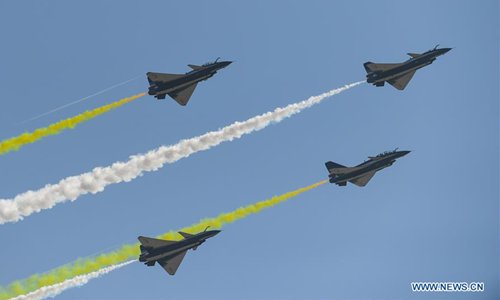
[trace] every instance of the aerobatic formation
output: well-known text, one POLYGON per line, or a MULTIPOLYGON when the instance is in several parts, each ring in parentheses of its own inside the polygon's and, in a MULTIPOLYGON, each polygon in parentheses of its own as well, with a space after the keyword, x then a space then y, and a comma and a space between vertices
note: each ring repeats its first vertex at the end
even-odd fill
POLYGON ((207 150, 226 142, 237 140, 243 136, 263 129, 272 124, 280 122, 312 106, 320 103, 326 99, 361 84, 363 82, 356 82, 326 92, 299 102, 290 104, 248 119, 242 122, 238 121, 215 131, 210 131, 204 134, 188 139, 184 139, 173 145, 159 147, 144 154, 133 155, 127 162, 116 162, 106 167, 96 167, 91 171, 75 176, 70 176, 61 180, 56 184, 48 184, 36 191, 28 191, 20 194, 11 199, 0 199, 0 224, 19 221, 30 215, 53 207, 58 204, 69 201, 74 201, 83 195, 90 193, 95 194, 103 191, 108 185, 132 181, 147 172, 159 171, 165 164, 174 163, 195 153, 207 150))
MULTIPOLYGON (((343 187, 350 183, 362 187, 366 186, 376 172, 393 165, 396 160, 411 152, 395 150, 368 157, 365 162, 353 167, 349 167, 330 161, 325 163, 329 179, 262 201, 235 210, 210 219, 204 219, 200 222, 176 232, 171 231, 154 238, 142 236, 138 236, 139 244, 125 245, 115 251, 75 262, 42 274, 36 274, 25 280, 21 280, 4 287, 0 287, 0 299, 40 299, 57 295, 67 289, 86 284, 88 281, 123 267, 137 260, 148 266, 153 266, 157 263, 170 275, 175 275, 188 250, 195 250, 208 239, 217 235, 222 226, 283 202, 329 182, 343 187)), ((147 172, 159 170, 165 163, 171 163, 197 152, 209 149, 225 141, 230 141, 278 122, 343 91, 365 82, 359 81, 263 114, 187 140, 183 140, 173 146, 164 146, 142 155, 134 155, 129 162, 119 162, 107 168, 96 168, 91 172, 69 177, 54 185, 46 185, 43 189, 20 194, 12 199, 0 199, 0 224, 18 221, 34 212, 53 207, 57 203, 69 200, 74 200, 82 194, 102 192, 107 185, 120 182, 127 182, 147 172), (80 180, 85 180, 85 184, 79 184, 80 180)), ((173 74, 149 72, 146 74, 149 85, 147 93, 158 99, 165 99, 167 95, 184 107, 188 103, 198 83, 212 77, 220 70, 230 65, 232 61, 222 61, 218 59, 213 62, 201 65, 188 65, 192 70, 184 74, 173 74)), ((368 62, 364 64, 367 82, 379 87, 387 83, 403 91, 417 70, 430 64, 439 56, 448 52, 452 48, 436 48, 420 54, 408 53, 411 57, 407 62, 384 64, 368 62)), ((18 149, 27 144, 32 143, 46 136, 57 134, 143 96, 144 92, 95 109, 22 135, 0 142, 0 155, 18 149)))

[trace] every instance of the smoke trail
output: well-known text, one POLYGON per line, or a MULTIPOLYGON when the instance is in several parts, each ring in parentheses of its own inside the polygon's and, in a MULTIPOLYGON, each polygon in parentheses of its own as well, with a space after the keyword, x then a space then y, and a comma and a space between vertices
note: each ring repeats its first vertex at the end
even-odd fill
POLYGON ((11 299, 12 300, 35 300, 44 299, 50 297, 54 297, 58 295, 64 291, 71 288, 81 286, 87 284, 91 280, 102 276, 110 272, 123 267, 132 263, 137 260, 131 260, 123 263, 106 267, 94 272, 88 273, 90 274, 80 275, 75 277, 53 285, 41 287, 41 288, 29 293, 25 295, 21 295, 11 299))
POLYGON ((133 156, 126 162, 117 162, 107 167, 98 167, 89 172, 80 175, 68 177, 56 184, 48 185, 36 191, 29 191, 18 195, 11 199, 0 199, 0 224, 18 221, 31 214, 42 210, 51 208, 59 203, 76 200, 80 196, 89 193, 95 194, 104 190, 106 186, 116 183, 131 181, 146 172, 157 171, 167 163, 173 163, 194 153, 212 148, 223 142, 237 139, 246 134, 263 129, 273 123, 278 123, 284 119, 300 112, 304 109, 319 103, 327 98, 340 93, 364 82, 360 81, 327 92, 300 102, 288 105, 249 119, 243 122, 236 122, 219 130, 210 132, 190 139, 182 140, 176 144, 169 146, 162 146, 147 153, 133 156))
MULTIPOLYGON (((57 268, 47 273, 41 274, 36 274, 26 279, 15 282, 4 288, 0 287, 0 300, 7 299, 21 295, 25 295, 31 292, 48 286, 52 286, 78 276, 94 272, 106 267, 119 264, 138 257, 139 253, 139 243, 125 245, 117 250, 91 258, 78 260, 73 263, 57 268)), ((197 223, 181 229, 182 231, 194 234, 204 230, 208 226, 215 228, 220 228, 225 225, 237 221, 250 215, 258 213, 264 209, 272 207, 283 202, 322 185, 328 181, 326 180, 265 200, 239 208, 230 212, 221 214, 213 218, 203 219, 197 223)), ((172 240, 179 240, 183 238, 175 231, 170 231, 159 236, 157 238, 172 240)))
POLYGON ((120 86, 122 86, 139 78, 143 76, 144 75, 140 75, 125 81, 116 84, 97 92, 85 97, 79 99, 69 103, 63 105, 46 112, 20 122, 15 125, 18 125, 23 124, 40 118, 42 117, 58 111, 65 108, 81 102, 88 99, 99 95, 111 90, 120 86))
POLYGON ((58 134, 67 129, 71 129, 81 123, 92 119, 111 110, 121 106, 145 95, 145 93, 141 93, 136 95, 122 99, 118 101, 85 112, 73 117, 52 124, 47 127, 37 129, 32 132, 27 132, 20 135, 0 142, 0 155, 13 151, 16 151, 25 145, 33 143, 47 136, 58 134))

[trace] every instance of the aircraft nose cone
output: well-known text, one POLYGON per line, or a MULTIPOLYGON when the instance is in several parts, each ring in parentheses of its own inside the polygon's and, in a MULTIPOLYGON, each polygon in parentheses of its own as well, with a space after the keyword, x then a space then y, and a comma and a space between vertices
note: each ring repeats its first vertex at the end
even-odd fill
POLYGON ((441 51, 442 49, 442 54, 444 54, 450 51, 452 48, 442 48, 441 51))
POLYGON ((232 61, 222 61, 224 62, 220 62, 220 64, 222 68, 226 67, 232 63, 232 61))
POLYGON ((400 156, 404 156, 411 152, 412 151, 399 151, 400 155, 400 156))
POLYGON ((210 236, 214 236, 220 233, 222 231, 220 230, 211 230, 210 232, 210 236))

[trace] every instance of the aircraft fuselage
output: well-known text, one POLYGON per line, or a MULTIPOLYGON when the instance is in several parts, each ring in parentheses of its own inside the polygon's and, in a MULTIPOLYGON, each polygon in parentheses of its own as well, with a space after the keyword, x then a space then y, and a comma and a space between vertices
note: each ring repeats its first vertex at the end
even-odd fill
POLYGON ((153 266, 155 261, 162 260, 168 260, 187 250, 197 247, 205 242, 209 238, 217 234, 219 231, 211 230, 213 231, 209 231, 203 232, 188 238, 186 238, 175 243, 148 250, 139 256, 139 261, 144 263, 149 266, 153 266))
POLYGON ((149 87, 148 95, 154 95, 167 94, 177 90, 181 90, 191 85, 208 79, 216 74, 217 70, 203 69, 205 70, 196 70, 185 74, 185 76, 166 82, 156 82, 154 86, 149 87))
POLYGON ((370 173, 377 172, 392 165, 397 159, 409 153, 409 151, 396 151, 380 155, 375 157, 371 157, 366 161, 354 167, 341 167, 330 169, 329 180, 330 183, 334 183, 340 185, 345 185, 346 182, 355 180, 365 176, 370 173))
POLYGON ((175 91, 182 90, 192 85, 197 83, 208 79, 215 75, 217 71, 227 66, 231 62, 219 62, 206 66, 202 66, 198 69, 193 70, 177 78, 167 81, 157 81, 149 87, 148 94, 157 96, 160 95, 168 94, 175 91))
POLYGON ((422 54, 412 58, 387 70, 382 70, 369 72, 366 76, 367 82, 376 85, 382 85, 385 81, 389 81, 402 76, 410 72, 412 72, 429 65, 435 61, 437 57, 444 54, 450 50, 450 48, 442 48, 428 51, 422 54))

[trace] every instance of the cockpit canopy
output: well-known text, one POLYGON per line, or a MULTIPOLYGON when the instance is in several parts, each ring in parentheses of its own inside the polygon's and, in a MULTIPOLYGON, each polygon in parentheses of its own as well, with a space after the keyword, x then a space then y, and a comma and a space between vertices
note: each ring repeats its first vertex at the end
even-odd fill
POLYGON ((219 56, 215 61, 211 62, 204 63, 202 66, 207 66, 212 65, 216 63, 217 63, 220 58, 219 56))
POLYGON ((386 156, 393 153, 397 152, 398 148, 395 149, 391 151, 385 151, 375 156, 376 157, 381 157, 386 156))
POLYGON ((424 53, 429 53, 433 51, 437 50, 437 48, 441 45, 437 44, 434 48, 429 50, 423 53, 426 54, 424 53))

